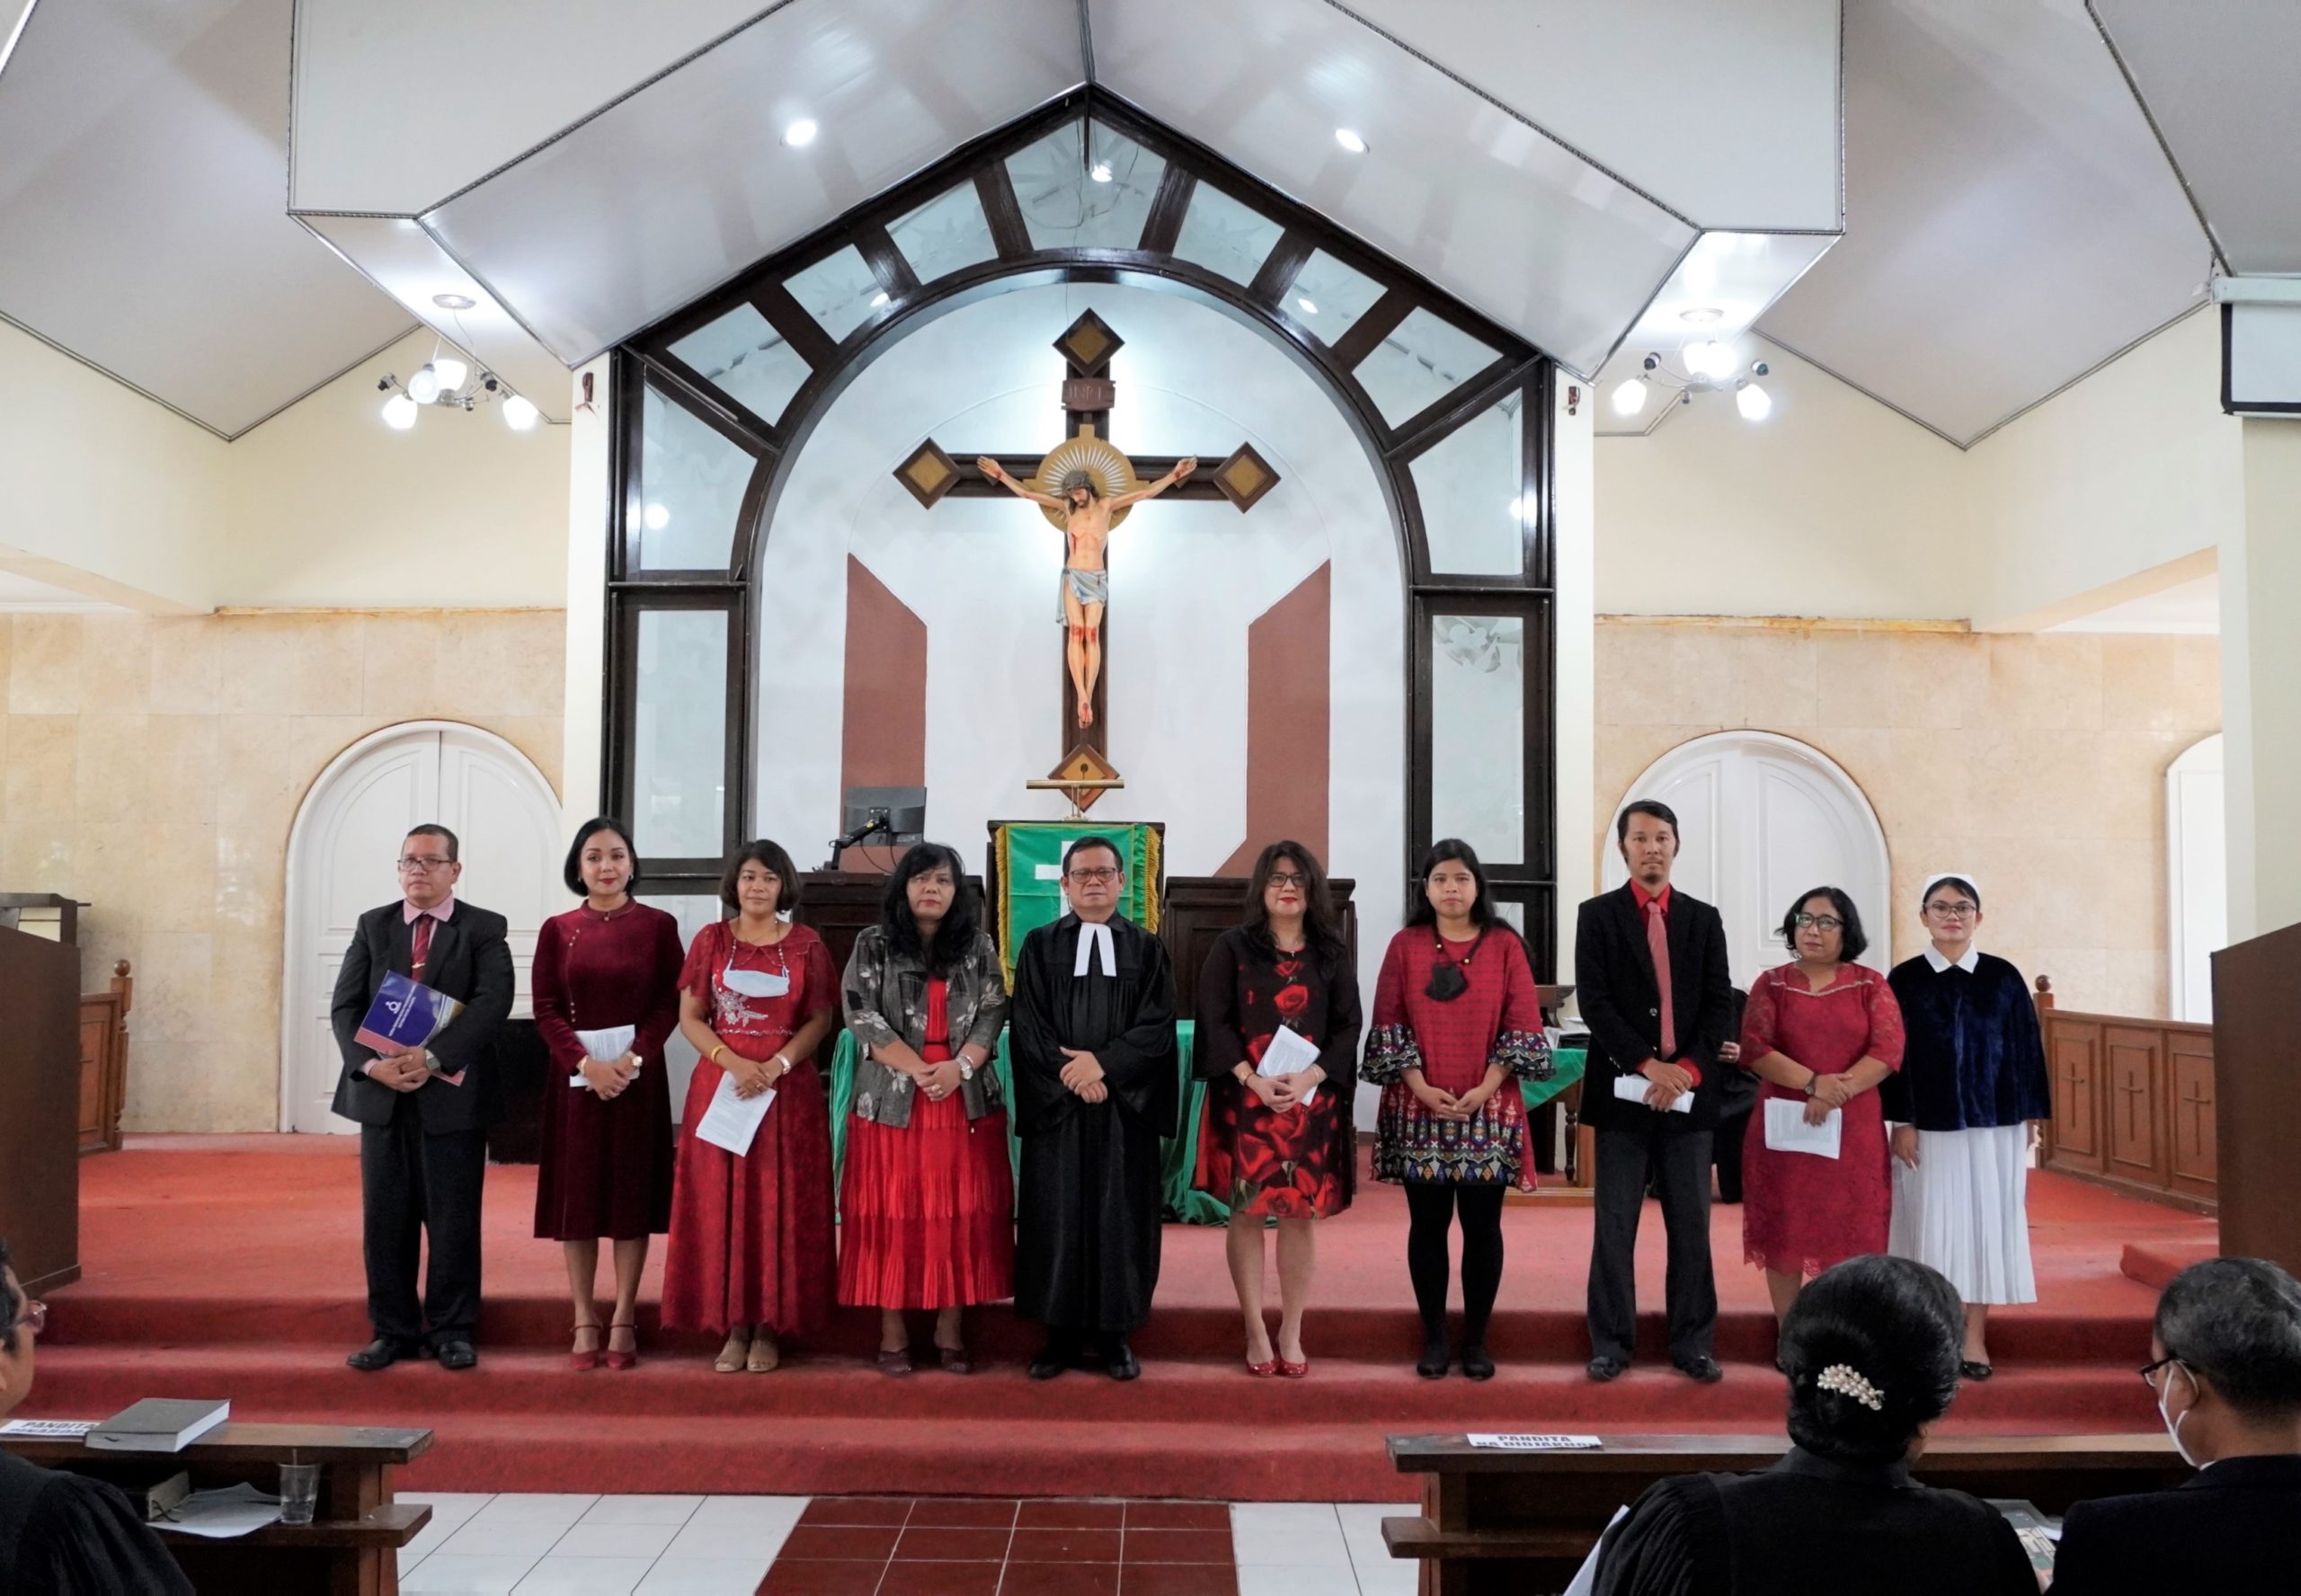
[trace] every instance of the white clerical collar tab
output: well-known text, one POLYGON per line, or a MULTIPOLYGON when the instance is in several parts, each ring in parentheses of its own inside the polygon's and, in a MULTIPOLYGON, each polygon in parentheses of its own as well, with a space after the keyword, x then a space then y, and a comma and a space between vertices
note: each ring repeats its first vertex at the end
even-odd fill
POLYGON ((1090 959, 1100 962, 1102 974, 1115 978, 1116 974, 1115 941, 1108 923, 1081 922, 1072 974, 1074 978, 1087 976, 1090 971, 1090 959))
POLYGON ((1978 949, 1970 945, 1960 958, 1953 962, 1942 957, 1936 949, 1929 945, 1923 951, 1923 956, 1934 973, 1943 973, 1954 966, 1970 974, 1977 971, 1979 954, 1978 949))

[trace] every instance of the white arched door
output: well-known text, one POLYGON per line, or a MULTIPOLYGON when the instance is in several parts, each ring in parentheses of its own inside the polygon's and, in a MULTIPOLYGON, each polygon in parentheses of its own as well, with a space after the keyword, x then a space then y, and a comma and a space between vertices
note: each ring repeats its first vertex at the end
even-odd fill
POLYGON ((329 1021, 333 985, 360 914, 399 897, 394 861, 411 826, 436 820, 457 833, 465 870, 457 889, 459 898, 506 916, 519 981, 513 1013, 528 1014, 529 973, 540 922, 567 905, 560 872, 564 849, 559 802, 546 777, 515 747, 491 733, 452 723, 426 722, 389 727, 363 739, 333 760, 307 794, 291 830, 289 847, 282 1037, 282 1130, 342 1133, 356 1129, 330 1108, 342 1063, 329 1021))
POLYGON ((1612 821, 1628 803, 1639 798, 1658 799, 1678 814, 1681 847, 1673 882, 1719 909, 1725 925, 1732 979, 1746 989, 1757 973, 1790 959, 1778 927, 1798 894, 1825 884, 1840 886, 1852 896, 1872 944, 1862 961, 1882 969, 1891 962, 1890 871, 1884 833, 1867 799, 1847 774, 1817 749, 1774 733, 1749 732, 1716 733, 1684 743, 1653 764, 1620 798, 1610 815, 1603 879, 1610 889, 1627 880, 1627 870, 1612 840, 1612 821))
POLYGON ((2167 772, 2168 884, 2171 1018, 2208 1024, 2212 1017, 2211 954, 2227 945, 2225 828, 2223 735, 2216 733, 2190 747, 2172 762, 2167 772))

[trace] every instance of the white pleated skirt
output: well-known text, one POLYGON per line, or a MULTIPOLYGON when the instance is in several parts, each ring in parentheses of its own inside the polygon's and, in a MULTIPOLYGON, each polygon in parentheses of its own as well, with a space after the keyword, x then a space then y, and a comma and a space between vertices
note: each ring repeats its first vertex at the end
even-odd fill
POLYGON ((1897 1159, 1892 1161, 1894 1189, 1888 1246, 1891 1255, 1923 1262, 1946 1275, 1967 1304, 2008 1305, 2034 1302, 2037 1299, 2026 1210, 2028 1132, 2025 1124, 1952 1131, 1919 1131, 1919 1166, 1914 1170, 1897 1159))

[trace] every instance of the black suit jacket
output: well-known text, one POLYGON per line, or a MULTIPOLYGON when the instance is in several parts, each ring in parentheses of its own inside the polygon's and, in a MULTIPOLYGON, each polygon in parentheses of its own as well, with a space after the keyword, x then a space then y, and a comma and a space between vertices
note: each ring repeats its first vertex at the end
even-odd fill
POLYGON ((1662 1113, 1614 1097, 1614 1081, 1657 1055, 1660 1038, 1659 989, 1644 921, 1630 884, 1581 904, 1576 940, 1575 987, 1579 1012, 1591 1034, 1589 1061, 1582 1095, 1581 1120, 1597 1128, 1645 1129, 1659 1119, 1666 1132, 1678 1133, 1715 1128, 1732 1066, 1719 1064, 1717 1049, 1731 1034, 1733 993, 1721 917, 1714 908, 1674 887, 1666 918, 1672 981, 1675 1060, 1691 1062, 1701 1074, 1691 1113, 1662 1113))
POLYGON ((2158 1596, 2169 1592, 2247 1593, 2294 1589, 2301 1581, 2301 1454, 2278 1457, 2234 1458, 2211 1465, 2177 1489, 2080 1503, 2068 1509, 2056 1560, 2053 1596, 2097 1596, 2129 1592, 2158 1596))
MULTIPOLYGON (((434 928, 423 983, 463 1002, 466 1007, 435 1040, 430 1051, 446 1073, 465 1072, 460 1085, 433 1078, 412 1095, 427 1134, 484 1129, 503 1117, 505 1088, 493 1055, 498 1033, 513 1001, 515 977, 504 917, 458 900, 449 920, 434 928)), ((399 1093, 368 1077, 362 1070, 377 1055, 354 1037, 386 972, 411 973, 412 934, 401 903, 395 902, 362 914, 342 963, 332 1004, 333 1029, 345 1064, 333 1106, 334 1112, 365 1125, 389 1125, 399 1093)))

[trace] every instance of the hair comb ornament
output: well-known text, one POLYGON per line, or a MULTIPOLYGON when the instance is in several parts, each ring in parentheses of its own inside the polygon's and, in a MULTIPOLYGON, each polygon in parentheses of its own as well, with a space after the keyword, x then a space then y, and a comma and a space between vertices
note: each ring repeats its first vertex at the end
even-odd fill
POLYGON ((1857 1371, 1844 1364, 1834 1364, 1825 1370, 1816 1382, 1818 1388, 1842 1394, 1874 1412, 1881 1412, 1883 1393, 1857 1371))

